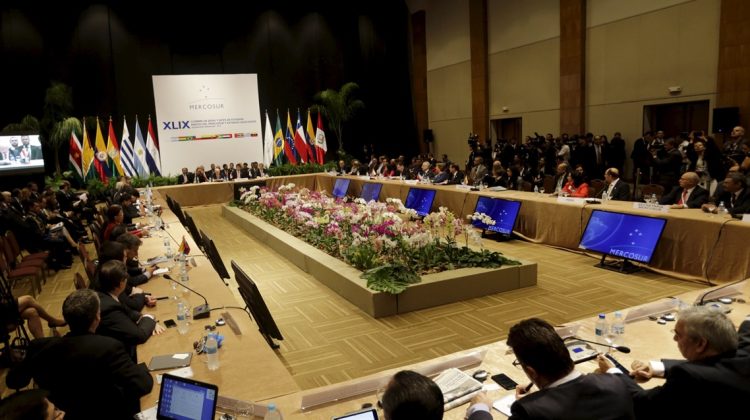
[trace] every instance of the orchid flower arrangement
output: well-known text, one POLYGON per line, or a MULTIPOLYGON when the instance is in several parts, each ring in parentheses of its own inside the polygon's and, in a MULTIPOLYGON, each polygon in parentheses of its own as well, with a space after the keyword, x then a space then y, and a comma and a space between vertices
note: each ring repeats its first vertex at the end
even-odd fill
MULTIPOLYGON (((483 250, 475 251, 467 247, 470 239, 481 246, 481 235, 471 224, 465 224, 444 206, 418 221, 415 210, 407 209, 399 199, 389 198, 384 202, 366 201, 360 199, 348 200, 332 198, 325 192, 299 189, 293 184, 285 184, 274 191, 254 186, 242 192, 236 205, 269 223, 348 263, 362 271, 370 289, 392 293, 400 293, 409 285, 420 281, 420 275, 463 267, 481 267, 494 268, 506 264, 514 265, 520 263, 506 258, 499 253, 483 250), (458 247, 455 239, 462 234, 467 239, 464 247, 458 247)), ((490 224, 496 223, 486 214, 476 213, 468 217, 490 224)))

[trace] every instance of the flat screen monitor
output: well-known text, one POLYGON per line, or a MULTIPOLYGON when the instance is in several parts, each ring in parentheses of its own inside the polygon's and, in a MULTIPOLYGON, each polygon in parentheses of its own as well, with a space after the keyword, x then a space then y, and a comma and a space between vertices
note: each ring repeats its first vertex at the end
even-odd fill
POLYGON ((405 207, 416 211, 419 216, 425 216, 430 213, 434 199, 436 194, 435 190, 415 188, 410 188, 406 200, 405 207))
POLYGON ((332 193, 333 197, 338 198, 342 198, 346 196, 349 187, 350 181, 349 179, 337 179, 334 186, 332 193))
POLYGON ((589 219, 579 244, 579 249, 591 250, 605 254, 643 263, 649 263, 660 238, 666 223, 666 219, 595 210, 589 219))
POLYGON ((273 342, 272 338, 283 340, 283 337, 254 281, 243 271, 235 261, 231 261, 231 266, 234 272, 239 289, 240 294, 252 316, 257 324, 261 333, 272 348, 278 348, 279 346, 273 342))
POLYGON ((42 172, 44 169, 44 162, 41 145, 38 134, 11 134, 0 136, 0 176, 11 174, 42 172))
POLYGON ((475 227, 482 229, 499 233, 505 235, 511 235, 521 206, 521 202, 509 200, 487 197, 479 197, 474 212, 483 213, 491 217, 495 223, 494 225, 488 225, 476 219, 472 222, 475 227))
POLYGON ((363 199, 368 202, 371 201, 378 201, 380 193, 382 188, 382 184, 378 183, 365 183, 362 188, 360 196, 363 199))
POLYGON ((187 378, 180 377, 163 373, 158 406, 157 419, 180 420, 211 420, 215 417, 218 394, 218 389, 216 385, 210 384, 187 378))

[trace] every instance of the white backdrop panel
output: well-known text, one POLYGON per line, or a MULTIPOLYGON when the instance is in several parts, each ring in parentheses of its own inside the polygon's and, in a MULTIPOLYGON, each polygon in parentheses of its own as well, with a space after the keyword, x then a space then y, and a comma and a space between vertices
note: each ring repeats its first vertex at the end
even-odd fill
POLYGON ((262 124, 259 105, 257 74, 227 74, 223 75, 172 75, 152 76, 162 168, 163 174, 179 174, 182 167, 188 167, 191 172, 199 165, 262 161, 262 124))

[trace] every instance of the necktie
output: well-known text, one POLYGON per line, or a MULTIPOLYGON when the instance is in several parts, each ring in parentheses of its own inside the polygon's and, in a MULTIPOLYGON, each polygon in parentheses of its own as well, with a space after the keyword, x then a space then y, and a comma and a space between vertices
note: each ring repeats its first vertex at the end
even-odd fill
POLYGON ((736 200, 736 194, 732 193, 734 194, 731 194, 730 203, 731 208, 734 208, 736 200))
POLYGON ((680 201, 678 204, 682 204, 682 205, 686 204, 687 196, 687 190, 683 190, 680 201))

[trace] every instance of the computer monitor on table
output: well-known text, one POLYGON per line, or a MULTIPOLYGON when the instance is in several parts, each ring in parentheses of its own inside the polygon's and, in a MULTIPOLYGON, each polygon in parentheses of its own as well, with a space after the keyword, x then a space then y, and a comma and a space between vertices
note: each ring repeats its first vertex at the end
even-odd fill
POLYGON ((473 220, 472 223, 475 227, 488 231, 496 232, 504 237, 509 238, 512 234, 515 223, 521 206, 522 202, 482 196, 484 197, 479 197, 474 211, 477 213, 484 213, 493 219, 494 225, 485 223, 480 220, 473 220))
POLYGON ((163 373, 162 378, 157 414, 157 420, 213 420, 215 416, 218 393, 218 387, 215 385, 163 373))
POLYGON ((235 274, 235 279, 237 282, 240 294, 246 304, 247 308, 257 324, 261 333, 271 348, 275 349, 280 346, 273 341, 274 338, 278 340, 283 340, 283 337, 255 283, 239 266, 235 261, 231 261, 231 265, 235 274))
POLYGON ((612 269, 617 271, 630 273, 639 269, 631 264, 631 260, 646 264, 650 262, 656 247, 666 224, 666 219, 598 210, 594 210, 589 219, 580 241, 579 248, 603 253, 602 259, 597 267, 612 269), (622 257, 622 262, 605 263, 606 256, 622 257))
POLYGON ((416 211, 418 215, 423 217, 429 214, 436 194, 436 190, 417 188, 410 188, 407 195, 405 207, 416 211))
POLYGON ((349 186, 351 180, 341 178, 336 180, 334 187, 333 186, 332 196, 336 198, 342 198, 346 196, 349 186))
POLYGON ((368 202, 371 201, 378 201, 380 193, 382 188, 382 184, 378 183, 365 183, 362 188, 360 196, 363 199, 368 202))

